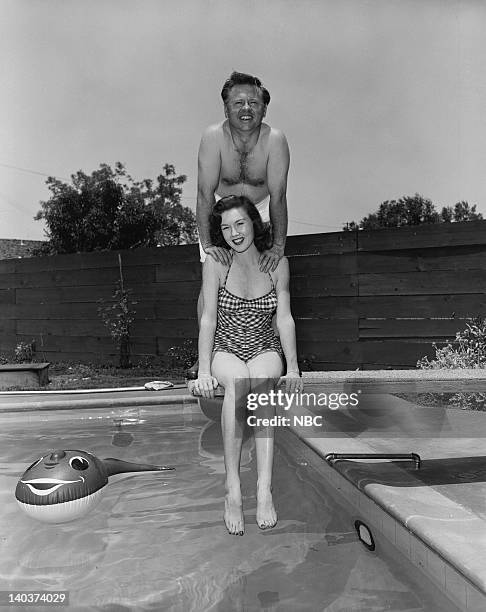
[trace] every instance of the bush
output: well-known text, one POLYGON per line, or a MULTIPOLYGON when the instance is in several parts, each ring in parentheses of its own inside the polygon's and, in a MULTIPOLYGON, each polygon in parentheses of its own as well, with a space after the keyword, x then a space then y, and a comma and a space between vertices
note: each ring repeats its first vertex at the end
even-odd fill
MULTIPOLYGON (((476 317, 468 322, 465 330, 457 332, 454 344, 449 343, 440 349, 436 344, 433 345, 436 353, 435 359, 429 360, 428 356, 417 361, 417 367, 423 369, 471 369, 486 368, 486 318, 476 317)), ((480 410, 486 410, 486 393, 481 392, 473 393, 458 392, 447 399, 452 404, 471 409, 480 410)))
MULTIPOLYGON (((132 305, 136 305, 137 301, 130 301, 131 290, 124 289, 122 276, 116 286, 115 292, 112 297, 113 303, 111 304, 98 307, 98 314, 109 331, 119 350, 119 366, 122 368, 131 368, 130 347, 130 325, 134 322, 136 311, 132 309, 132 305)), ((99 303, 103 303, 106 301, 100 298, 99 303)))
POLYGON ((21 342, 16 346, 15 351, 15 363, 29 363, 34 361, 36 349, 35 348, 35 342, 34 339, 31 343, 27 343, 21 342))
POLYGON ((182 344, 169 348, 165 355, 166 366, 176 369, 186 369, 192 366, 198 357, 198 353, 197 342, 192 339, 186 339, 182 344))

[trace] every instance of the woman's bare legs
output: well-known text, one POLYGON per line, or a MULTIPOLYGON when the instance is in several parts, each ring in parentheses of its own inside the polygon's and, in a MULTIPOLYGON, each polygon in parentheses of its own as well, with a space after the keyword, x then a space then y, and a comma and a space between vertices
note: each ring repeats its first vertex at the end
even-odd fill
POLYGON ((245 419, 247 394, 249 390, 249 372, 245 363, 233 354, 221 352, 216 352, 213 357, 211 368, 212 374, 225 389, 221 418, 226 476, 226 491, 224 520, 229 533, 236 535, 244 535, 244 519, 242 509, 242 503, 240 481, 240 463, 242 442, 245 419))
MULTIPOLYGON (((256 522, 261 529, 273 528, 277 522, 277 515, 273 504, 272 491, 272 475, 274 448, 274 427, 255 427, 255 437, 257 460, 257 501, 256 522)), ((274 388, 274 379, 281 377, 283 370, 283 364, 278 352, 268 351, 257 356, 247 363, 252 387, 250 392, 261 393, 267 393, 274 388)), ((260 406, 257 410, 256 417, 269 418, 275 415, 275 406, 260 406)))

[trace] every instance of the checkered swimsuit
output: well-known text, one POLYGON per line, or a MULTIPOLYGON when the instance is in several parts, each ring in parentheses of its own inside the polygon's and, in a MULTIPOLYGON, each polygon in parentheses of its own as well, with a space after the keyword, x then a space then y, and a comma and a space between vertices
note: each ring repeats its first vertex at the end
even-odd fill
POLYGON ((275 351, 282 355, 281 344, 272 327, 272 319, 277 307, 277 299, 275 287, 272 279, 269 273, 273 288, 266 294, 260 297, 252 299, 247 299, 234 295, 226 289, 226 278, 224 285, 219 288, 218 299, 217 324, 214 341, 213 350, 232 353, 245 362, 264 352, 275 351))

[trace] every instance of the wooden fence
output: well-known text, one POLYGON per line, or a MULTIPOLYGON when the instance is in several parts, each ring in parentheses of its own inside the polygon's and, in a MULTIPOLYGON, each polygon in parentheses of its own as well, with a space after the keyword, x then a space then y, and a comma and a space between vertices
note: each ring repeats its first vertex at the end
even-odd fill
MULTIPOLYGON (((434 354, 432 343, 443 344, 465 326, 467 318, 486 314, 486 221, 478 222, 432 225, 400 229, 289 236, 286 251, 290 261, 292 308, 296 322, 299 359, 305 369, 322 370, 414 367, 420 357, 434 354)), ((200 283, 200 267, 196 245, 115 252, 103 252, 0 261, 0 353, 11 352, 19 342, 35 340, 39 357, 50 361, 69 360, 115 362, 118 354, 97 312, 100 299, 109 300, 119 276, 119 252, 122 260, 124 281, 136 302, 136 319, 132 326, 132 352, 134 356, 162 355, 185 339, 197 337, 196 304, 200 283)))

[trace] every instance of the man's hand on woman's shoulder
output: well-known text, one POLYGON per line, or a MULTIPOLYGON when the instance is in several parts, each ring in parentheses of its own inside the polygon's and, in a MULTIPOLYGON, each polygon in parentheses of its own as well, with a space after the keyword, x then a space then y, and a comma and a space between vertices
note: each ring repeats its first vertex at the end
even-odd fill
POLYGON ((260 256, 259 262, 260 270, 263 272, 275 272, 278 266, 280 261, 284 255, 284 247, 277 245, 273 245, 270 249, 263 251, 260 256))
POLYGON ((223 247, 219 247, 211 245, 203 247, 206 254, 210 255, 213 260, 218 262, 226 266, 230 265, 232 260, 232 256, 231 251, 223 247))

